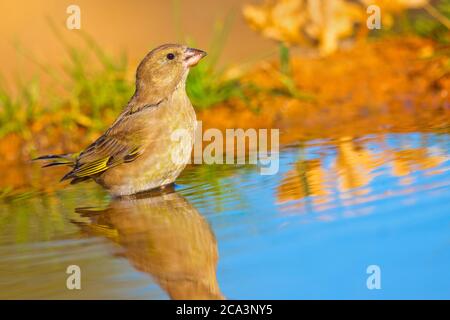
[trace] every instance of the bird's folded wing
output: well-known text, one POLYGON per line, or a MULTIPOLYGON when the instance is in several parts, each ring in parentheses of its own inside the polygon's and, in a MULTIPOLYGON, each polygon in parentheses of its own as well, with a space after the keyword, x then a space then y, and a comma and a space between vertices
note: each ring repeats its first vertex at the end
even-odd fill
POLYGON ((65 175, 62 180, 73 178, 78 178, 89 177, 100 173, 120 164, 133 161, 142 153, 143 148, 139 138, 135 137, 124 130, 119 127, 113 127, 78 155, 75 165, 72 171, 65 175))

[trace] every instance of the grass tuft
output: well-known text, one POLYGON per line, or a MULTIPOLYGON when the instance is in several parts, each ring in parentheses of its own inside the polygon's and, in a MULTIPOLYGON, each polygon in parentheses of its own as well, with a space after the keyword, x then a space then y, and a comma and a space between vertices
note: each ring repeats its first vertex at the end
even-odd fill
MULTIPOLYGON (((55 124, 65 130, 69 130, 79 127, 85 128, 90 132, 99 132, 114 119, 127 102, 133 93, 134 87, 134 79, 129 79, 131 72, 127 57, 125 53, 118 56, 109 55, 91 36, 80 30, 77 34, 82 38, 81 45, 75 45, 68 42, 62 35, 53 22, 49 20, 49 25, 57 39, 64 49, 66 57, 61 67, 48 66, 40 62, 26 50, 22 50, 18 47, 18 53, 23 55, 41 71, 41 75, 48 75, 51 83, 43 90, 40 77, 33 77, 31 81, 16 81, 14 93, 0 76, 0 138, 12 133, 16 133, 28 140, 32 137, 30 129, 31 125, 40 121, 42 117, 54 119, 55 124)), ((237 79, 225 79, 223 69, 219 70, 217 66, 230 26, 231 20, 229 17, 223 24, 217 23, 208 55, 199 65, 192 69, 187 81, 187 92, 194 106, 198 109, 205 109, 234 97, 242 95, 241 85, 237 79)))

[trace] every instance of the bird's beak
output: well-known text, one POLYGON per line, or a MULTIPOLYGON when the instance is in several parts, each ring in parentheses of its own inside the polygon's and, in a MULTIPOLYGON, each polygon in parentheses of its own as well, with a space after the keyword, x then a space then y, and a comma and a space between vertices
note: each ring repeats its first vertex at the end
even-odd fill
POLYGON ((198 49, 191 48, 187 48, 185 51, 185 56, 184 60, 187 66, 190 67, 194 66, 198 63, 200 59, 206 56, 207 54, 206 52, 198 49))

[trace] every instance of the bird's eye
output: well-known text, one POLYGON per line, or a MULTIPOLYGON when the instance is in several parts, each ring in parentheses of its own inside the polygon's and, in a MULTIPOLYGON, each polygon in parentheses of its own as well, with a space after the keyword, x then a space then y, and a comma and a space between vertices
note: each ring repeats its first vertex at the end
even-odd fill
POLYGON ((172 60, 176 57, 175 56, 173 53, 169 53, 169 55, 168 53, 166 57, 168 58, 166 59, 172 60))

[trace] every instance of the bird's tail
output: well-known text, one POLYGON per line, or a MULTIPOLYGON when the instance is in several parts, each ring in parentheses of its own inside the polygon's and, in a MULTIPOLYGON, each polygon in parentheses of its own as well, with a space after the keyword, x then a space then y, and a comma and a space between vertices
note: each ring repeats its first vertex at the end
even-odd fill
POLYGON ((61 154, 59 155, 46 155, 42 156, 32 159, 33 161, 40 160, 49 160, 50 162, 42 166, 43 167, 49 167, 53 166, 66 165, 72 167, 74 167, 76 162, 77 154, 61 154))
MULTIPOLYGON (((72 153, 70 154, 50 155, 46 155, 42 156, 32 159, 33 161, 40 160, 49 160, 49 162, 41 167, 47 167, 65 165, 74 168, 76 164, 79 153, 72 153)), ((76 184, 80 182, 86 181, 90 179, 90 177, 75 177, 72 175, 73 169, 63 177, 61 181, 68 179, 72 179, 70 183, 72 184, 76 184)))

